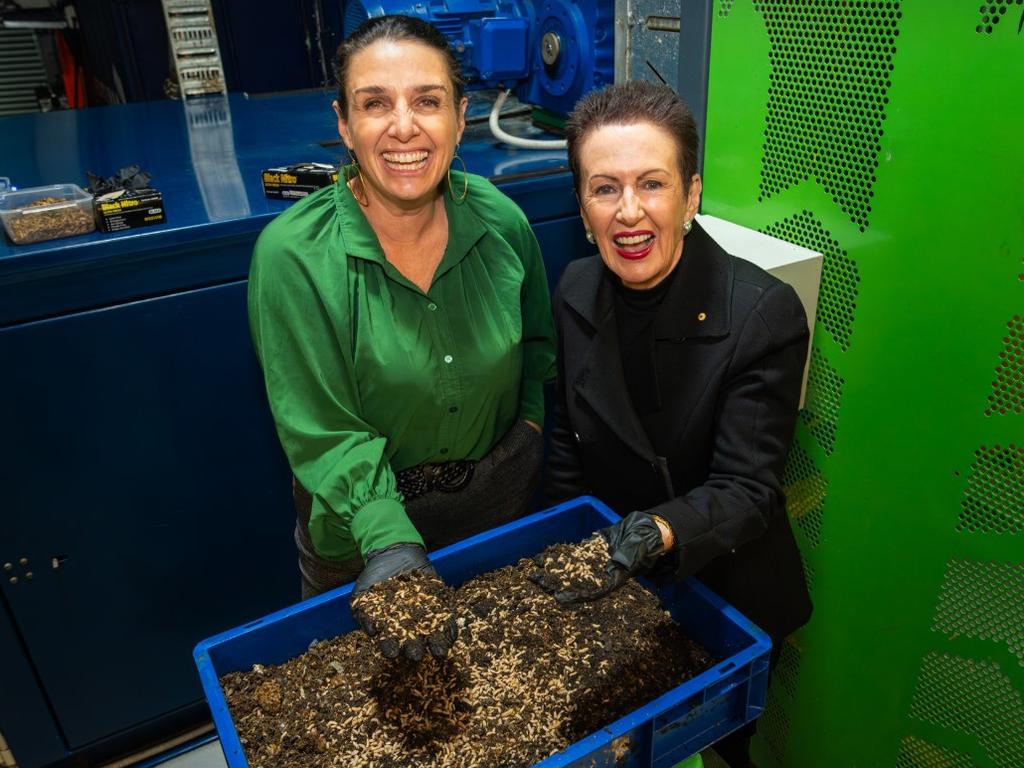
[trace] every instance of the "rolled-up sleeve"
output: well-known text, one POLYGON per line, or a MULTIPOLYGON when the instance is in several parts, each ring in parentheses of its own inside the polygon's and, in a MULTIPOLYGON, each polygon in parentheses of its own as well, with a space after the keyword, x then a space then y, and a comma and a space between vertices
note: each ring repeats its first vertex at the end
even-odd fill
POLYGON ((257 242, 250 274, 248 301, 250 327, 256 353, 263 368, 266 388, 278 435, 296 478, 313 496, 309 533, 317 552, 327 559, 343 559, 401 542, 423 543, 420 535, 409 520, 386 453, 387 439, 363 419, 345 319, 329 312, 316 283, 287 232, 270 225, 257 242))

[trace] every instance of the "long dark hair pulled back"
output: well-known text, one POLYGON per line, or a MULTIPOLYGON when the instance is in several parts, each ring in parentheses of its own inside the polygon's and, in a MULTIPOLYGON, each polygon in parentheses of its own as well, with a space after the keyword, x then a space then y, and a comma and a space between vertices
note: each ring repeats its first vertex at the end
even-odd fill
POLYGON ((386 15, 371 18, 364 22, 339 46, 336 56, 336 74, 338 86, 337 99, 342 116, 348 118, 348 104, 346 90, 347 77, 352 58, 362 50, 379 41, 403 41, 416 42, 430 47, 442 54, 452 84, 454 103, 458 106, 464 94, 465 85, 460 65, 445 37, 436 27, 418 18, 401 15, 386 15))

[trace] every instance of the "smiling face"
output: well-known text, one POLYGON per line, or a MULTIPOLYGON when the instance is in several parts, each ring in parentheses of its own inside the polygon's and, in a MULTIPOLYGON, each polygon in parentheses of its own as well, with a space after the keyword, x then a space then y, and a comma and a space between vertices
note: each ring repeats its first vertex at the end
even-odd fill
POLYGON ((631 124, 612 124, 599 127, 586 135, 580 146, 580 190, 581 214, 587 227, 593 234, 603 261, 626 287, 640 290, 654 287, 669 275, 681 258, 684 244, 684 223, 691 220, 698 211, 701 188, 700 175, 693 174, 687 195, 679 167, 677 143, 668 132, 649 122, 631 124))
POLYGON ((347 95, 348 115, 346 119, 335 102, 339 132, 344 142, 358 160, 363 187, 370 202, 377 200, 395 208, 416 209, 436 200, 440 183, 445 177, 465 125, 466 98, 456 103, 450 75, 441 53, 420 42, 383 40, 365 47, 352 57, 344 86, 347 95))

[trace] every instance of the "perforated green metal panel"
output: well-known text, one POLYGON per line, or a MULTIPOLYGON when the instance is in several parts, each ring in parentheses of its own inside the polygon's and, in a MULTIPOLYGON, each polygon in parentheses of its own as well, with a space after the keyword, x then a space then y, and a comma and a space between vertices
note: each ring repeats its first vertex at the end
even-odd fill
POLYGON ((933 623, 933 630, 952 638, 967 636, 1006 644, 1009 650, 1017 656, 1020 665, 1024 667, 1024 564, 981 562, 953 560, 949 563, 943 582, 933 623))
POLYGON ((820 542, 824 511, 824 502, 827 495, 828 484, 814 462, 801 445, 797 443, 792 447, 784 472, 784 482, 787 494, 789 512, 794 522, 803 533, 808 544, 813 547, 820 542))
POLYGON ((806 401, 784 477, 789 506, 816 610, 812 622, 784 646, 755 744, 755 759, 763 768, 992 768, 1024 768, 1024 182, 1024 0, 719 0, 713 19, 703 210, 819 251, 825 256, 806 401))
POLYGON ((945 654, 933 653, 925 657, 910 713, 913 718, 945 728, 974 736, 989 759, 1000 768, 1018 768, 1024 764, 1024 703, 1006 674, 995 663, 945 654))
POLYGON ((1024 377, 1020 374, 1024 366, 1024 319, 1016 315, 1006 323, 1008 331, 1003 340, 1005 347, 999 355, 1000 359, 995 371, 996 377, 992 384, 993 391, 989 396, 989 406, 986 410, 986 415, 1016 413, 1024 412, 1024 377))
POLYGON ((974 453, 975 459, 971 467, 961 507, 960 520, 956 530, 971 532, 1020 534, 1024 529, 1024 451, 1012 444, 1007 447, 995 446, 981 446, 974 453))
POLYGON ((924 740, 909 735, 902 741, 896 768, 976 768, 977 764, 967 756, 963 754, 950 749, 939 747, 924 740))
POLYGON ((827 455, 833 452, 838 427, 839 409, 844 381, 835 369, 829 364, 820 348, 812 347, 805 404, 800 414, 803 423, 827 455))
POLYGON ((767 234, 795 243, 799 242, 824 255, 817 320, 843 351, 849 349, 860 279, 856 264, 810 212, 804 211, 792 217, 763 228, 767 234))

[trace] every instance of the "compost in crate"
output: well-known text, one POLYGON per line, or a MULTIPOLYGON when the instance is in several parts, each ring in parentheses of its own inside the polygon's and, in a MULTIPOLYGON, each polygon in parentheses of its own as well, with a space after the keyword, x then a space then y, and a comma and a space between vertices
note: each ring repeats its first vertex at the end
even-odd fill
MULTIPOLYGON (((634 581, 604 599, 576 606, 560 606, 540 584, 577 588, 595 585, 608 555, 602 538, 595 537, 579 545, 555 544, 536 557, 473 578, 454 591, 454 605, 459 637, 446 659, 436 659, 427 653, 421 662, 385 659, 368 636, 358 631, 315 644, 306 653, 279 666, 255 665, 251 671, 226 674, 220 680, 249 764, 263 768, 346 766, 372 768, 435 767, 527 768, 679 685, 714 663, 709 654, 687 638, 655 596, 634 581)), ((410 585, 398 580, 378 586, 383 602, 410 585)), ((434 628, 435 618, 416 613, 419 627, 434 628)))

